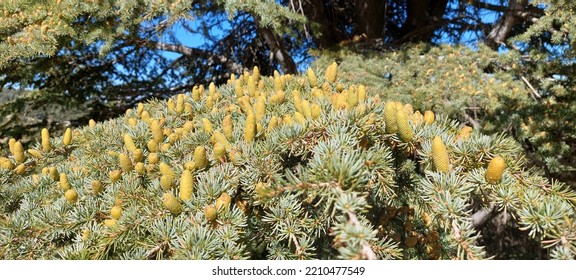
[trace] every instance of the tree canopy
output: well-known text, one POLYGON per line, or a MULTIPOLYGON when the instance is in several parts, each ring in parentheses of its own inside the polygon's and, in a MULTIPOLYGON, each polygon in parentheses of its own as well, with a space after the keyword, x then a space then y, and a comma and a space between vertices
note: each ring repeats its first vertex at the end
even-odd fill
MULTIPOLYGON (((11 101, 1 103, 0 141, 4 143, 11 137, 21 138, 26 135, 38 135, 39 128, 45 126, 61 129, 68 125, 84 124, 90 119, 102 120, 113 117, 147 99, 168 97, 178 93, 191 91, 194 85, 223 84, 232 73, 240 74, 257 65, 263 75, 270 75, 276 70, 282 73, 296 73, 326 51, 336 50, 349 44, 361 44, 368 48, 376 47, 382 53, 392 49, 404 48, 415 43, 438 44, 463 44, 475 48, 482 44, 495 51, 516 53, 520 59, 513 69, 531 90, 534 98, 562 102, 569 100, 573 89, 574 35, 576 27, 573 23, 575 5, 573 1, 483 0, 458 1, 454 0, 320 0, 285 0, 277 1, 231 0, 203 1, 193 0, 10 0, 0 3, 0 85, 3 89, 2 99, 11 101), (71 108, 82 108, 76 113, 70 113, 71 108)), ((362 47, 354 49, 362 53, 362 47)))

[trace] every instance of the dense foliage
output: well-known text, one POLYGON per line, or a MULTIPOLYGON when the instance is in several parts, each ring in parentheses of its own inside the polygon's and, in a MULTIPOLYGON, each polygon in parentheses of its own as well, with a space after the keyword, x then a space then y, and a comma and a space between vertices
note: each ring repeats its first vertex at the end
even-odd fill
POLYGON ((309 69, 306 76, 278 75, 263 78, 257 70, 233 78, 225 85, 193 88, 192 92, 164 101, 152 100, 127 111, 122 117, 74 130, 69 129, 60 137, 51 137, 48 129, 42 130, 42 141, 26 151, 19 141, 12 141, 5 157, 0 158, 0 255, 7 259, 381 259, 404 259, 573 258, 576 253, 574 215, 576 194, 561 183, 548 181, 535 169, 526 168, 519 144, 502 134, 485 135, 433 111, 415 111, 411 105, 383 99, 362 85, 344 82, 334 62, 323 75, 309 69), (486 244, 485 240, 500 238, 497 227, 511 227, 520 232, 503 249, 486 244), (536 248, 524 246, 534 243, 536 248))

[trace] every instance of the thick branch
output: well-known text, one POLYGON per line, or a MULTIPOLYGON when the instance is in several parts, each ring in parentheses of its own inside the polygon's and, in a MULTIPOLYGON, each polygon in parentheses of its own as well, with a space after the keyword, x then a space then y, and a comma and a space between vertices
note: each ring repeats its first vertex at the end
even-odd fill
POLYGON ((219 64, 226 66, 231 72, 235 72, 237 73, 242 72, 244 68, 239 64, 233 61, 226 56, 210 52, 210 51, 197 48, 194 48, 179 44, 174 44, 149 40, 142 40, 147 47, 159 50, 168 51, 179 53, 185 56, 190 57, 201 57, 207 61, 206 64, 210 66, 214 65, 219 64))
POLYGON ((492 205, 487 209, 481 209, 476 212, 471 216, 472 226, 477 229, 482 227, 485 223, 489 221, 496 216, 497 212, 495 207, 496 206, 492 205))
POLYGON ((499 46, 503 44, 510 35, 514 26, 519 22, 520 17, 517 16, 516 13, 524 11, 528 0, 509 0, 509 8, 494 26, 488 35, 486 39, 486 45, 492 49, 497 50, 499 46))
POLYGON ((503 13, 506 12, 512 13, 514 15, 522 18, 528 21, 535 22, 539 18, 544 15, 544 10, 531 5, 523 7, 521 10, 513 10, 506 6, 500 5, 496 5, 476 0, 468 3, 475 7, 479 8, 503 13))
POLYGON ((285 50, 279 37, 271 28, 265 27, 259 27, 258 30, 259 34, 263 37, 270 50, 272 55, 276 61, 281 65, 282 71, 286 74, 297 74, 297 67, 293 59, 289 53, 285 50))

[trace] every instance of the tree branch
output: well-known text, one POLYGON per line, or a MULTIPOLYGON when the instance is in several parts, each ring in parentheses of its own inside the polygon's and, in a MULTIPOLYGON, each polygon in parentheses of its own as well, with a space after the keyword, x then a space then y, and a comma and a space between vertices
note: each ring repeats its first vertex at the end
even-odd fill
POLYGON ((293 59, 289 53, 284 48, 280 39, 278 35, 276 35, 272 29, 267 27, 258 27, 258 30, 264 39, 270 50, 275 60, 281 65, 282 71, 286 74, 297 74, 297 67, 293 59))
POLYGON ((495 207, 493 203, 488 209, 481 209, 474 213, 471 217, 472 226, 476 229, 480 228, 493 218, 495 217, 498 212, 497 212, 495 207))
POLYGON ((188 57, 201 57, 207 60, 206 64, 211 66, 219 64, 226 66, 230 71, 238 73, 244 70, 243 66, 233 61, 229 58, 223 55, 218 54, 211 52, 207 50, 185 46, 186 45, 168 43, 151 40, 141 39, 140 43, 146 47, 158 50, 169 51, 181 54, 188 57))
POLYGON ((505 40, 509 37, 511 32, 513 28, 518 22, 520 18, 515 14, 524 12, 526 5, 528 0, 509 0, 509 6, 502 16, 494 26, 488 35, 485 42, 487 46, 496 51, 500 45, 504 44, 505 40))
MULTIPOLYGON (((369 260, 377 260, 378 258, 374 252, 371 248, 370 244, 365 240, 361 241, 361 243, 362 248, 361 253, 363 258, 369 260)), ((347 212, 349 218, 349 222, 353 225, 359 228, 360 224, 360 223, 358 219, 355 214, 349 211, 347 211, 347 212)))

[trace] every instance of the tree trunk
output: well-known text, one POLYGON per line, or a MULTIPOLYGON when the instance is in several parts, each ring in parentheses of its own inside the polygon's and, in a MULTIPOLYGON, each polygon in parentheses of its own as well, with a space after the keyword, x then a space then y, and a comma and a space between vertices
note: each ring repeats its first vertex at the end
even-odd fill
POLYGON ((499 46, 503 44, 509 37, 512 31, 513 27, 521 21, 519 14, 525 10, 528 0, 509 0, 508 8, 491 30, 486 39, 485 44, 494 50, 497 50, 499 46))
POLYGON ((258 27, 258 32, 264 39, 270 50, 273 57, 280 65, 284 74, 297 74, 297 67, 293 59, 283 46, 281 39, 271 28, 265 27, 258 27))
POLYGON ((327 18, 325 9, 324 5, 324 1, 318 0, 312 0, 308 1, 303 1, 303 9, 304 13, 309 20, 312 21, 312 26, 314 41, 320 49, 327 49, 336 45, 342 38, 338 38, 338 35, 336 31, 332 26, 333 26, 327 18))
POLYGON ((386 19, 385 9, 386 5, 386 1, 380 0, 355 0, 355 11, 356 19, 358 26, 358 34, 365 34, 368 38, 372 39, 376 39, 383 38, 385 29, 386 19))
POLYGON ((435 31, 439 26, 441 24, 443 15, 446 10, 448 0, 407 0, 407 18, 402 27, 402 31, 403 36, 397 40, 397 43, 416 42, 430 42, 435 31))

